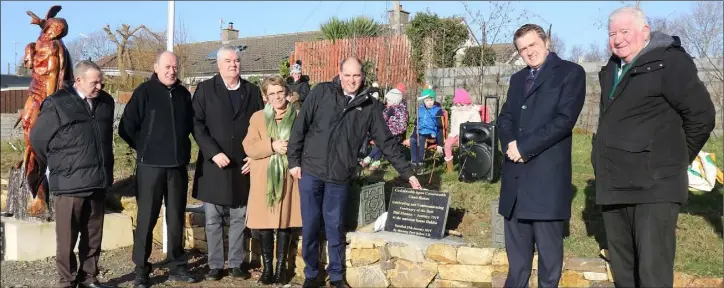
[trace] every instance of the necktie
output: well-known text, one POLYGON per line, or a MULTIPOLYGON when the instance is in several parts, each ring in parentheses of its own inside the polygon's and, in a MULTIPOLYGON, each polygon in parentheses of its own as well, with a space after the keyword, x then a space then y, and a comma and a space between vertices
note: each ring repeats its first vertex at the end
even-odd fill
POLYGON ((537 72, 537 69, 532 69, 530 75, 527 76, 525 86, 526 84, 526 94, 529 93, 530 90, 534 83, 537 72))
POLYGON ((91 101, 93 100, 86 98, 85 97, 84 101, 86 108, 89 113, 92 113, 92 106, 91 101))

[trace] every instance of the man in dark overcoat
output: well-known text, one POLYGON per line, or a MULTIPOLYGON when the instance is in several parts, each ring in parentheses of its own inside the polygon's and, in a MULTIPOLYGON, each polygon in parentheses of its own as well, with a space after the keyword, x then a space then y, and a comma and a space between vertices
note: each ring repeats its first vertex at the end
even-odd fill
POLYGON ((224 267, 223 222, 225 210, 229 209, 230 217, 228 265, 232 277, 247 279, 251 276, 243 262, 246 256, 243 246, 244 231, 246 227, 246 208, 249 190, 248 164, 244 150, 241 144, 247 133, 250 118, 253 113, 263 109, 263 101, 259 87, 239 77, 240 59, 237 47, 226 45, 217 50, 217 61, 219 74, 199 84, 192 99, 194 130, 193 134, 199 147, 199 151, 193 185, 193 197, 204 202, 206 238, 208 247, 208 262, 210 270, 206 276, 206 280, 219 280, 222 276, 222 271, 224 267))
POLYGON ((613 55, 599 73, 601 91, 599 124, 593 145, 592 159, 596 182, 596 203, 601 205, 613 278, 616 287, 673 287, 677 219, 682 205, 686 203, 688 196, 688 183, 687 168, 707 141, 715 125, 715 109, 707 89, 698 76, 695 63, 682 47, 678 37, 650 31, 645 15, 639 8, 625 7, 614 11, 608 19, 608 43, 613 55))
POLYGON ((549 51, 550 42, 544 30, 536 24, 525 24, 514 33, 515 46, 527 66, 511 77, 507 98, 498 119, 501 147, 505 154, 501 175, 501 190, 499 212, 504 218, 505 245, 510 266, 504 287, 527 287, 532 267, 534 248, 538 250, 538 287, 557 287, 561 274, 563 259, 563 236, 564 222, 570 218, 573 193, 571 185, 571 173, 572 131, 582 108, 585 97, 585 71, 580 65, 560 59, 555 53, 549 51))

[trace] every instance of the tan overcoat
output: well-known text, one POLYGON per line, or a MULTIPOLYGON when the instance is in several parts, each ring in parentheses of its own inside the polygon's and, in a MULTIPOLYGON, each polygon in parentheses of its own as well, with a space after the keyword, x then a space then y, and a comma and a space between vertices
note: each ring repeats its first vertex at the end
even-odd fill
MULTIPOLYGON (((246 136, 242 143, 244 150, 250 159, 250 188, 247 209, 247 226, 251 229, 271 229, 297 227, 302 226, 298 180, 293 178, 287 171, 282 200, 272 208, 267 207, 266 201, 267 177, 267 171, 271 155, 273 155, 272 142, 266 130, 264 110, 254 112, 250 119, 250 125, 246 136)), ((277 115, 277 121, 281 120, 282 115, 277 115)))

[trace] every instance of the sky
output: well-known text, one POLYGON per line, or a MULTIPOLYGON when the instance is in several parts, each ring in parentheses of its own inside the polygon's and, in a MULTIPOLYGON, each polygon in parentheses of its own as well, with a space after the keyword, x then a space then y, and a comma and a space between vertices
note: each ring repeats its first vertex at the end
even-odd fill
MULTIPOLYGON (((386 10, 394 8, 394 1, 204 1, 175 1, 176 29, 185 26, 190 42, 217 40, 220 38, 220 21, 233 22, 241 37, 289 33, 318 30, 320 25, 333 16, 345 19, 364 14, 383 23, 387 22, 386 10)), ((7 74, 10 62, 10 71, 14 71, 14 65, 23 55, 25 45, 36 40, 40 30, 38 26, 31 25, 28 10, 43 18, 52 5, 61 5, 62 9, 57 16, 65 18, 69 25, 69 34, 63 40, 67 42, 102 29, 107 23, 114 30, 122 24, 128 24, 133 27, 143 24, 153 31, 165 31, 168 20, 168 1, 0 1, 0 61, 2 74, 7 74)), ((511 16, 528 15, 506 26, 511 31, 525 23, 536 23, 547 29, 551 24, 553 33, 563 39, 568 52, 573 45, 579 44, 585 47, 596 41, 602 46, 607 40, 606 32, 596 24, 605 22, 607 15, 616 8, 633 3, 633 1, 517 1, 510 4, 513 9, 511 16)), ((403 10, 410 12, 410 20, 418 12, 429 10, 442 17, 464 16, 468 19, 472 18, 465 8, 465 3, 474 14, 478 10, 487 18, 491 11, 489 1, 400 1, 403 10)), ((653 1, 642 1, 640 6, 649 17, 676 17, 691 10, 695 2, 653 1)), ((480 25, 470 20, 474 33, 480 38, 480 25)), ((513 41, 499 36, 496 43, 513 41)))

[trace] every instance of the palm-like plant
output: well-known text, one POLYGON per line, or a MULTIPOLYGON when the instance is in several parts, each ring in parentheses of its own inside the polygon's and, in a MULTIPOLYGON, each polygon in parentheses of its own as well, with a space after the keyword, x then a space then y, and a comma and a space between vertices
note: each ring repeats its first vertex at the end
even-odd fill
POLYGON ((344 39, 347 35, 347 26, 346 21, 341 20, 336 17, 332 17, 330 20, 320 26, 320 29, 325 39, 334 41, 338 39, 344 39))
POLYGON ((359 16, 350 20, 346 21, 347 27, 348 37, 375 37, 380 35, 382 31, 381 25, 376 22, 372 19, 368 17, 363 16, 359 16))
POLYGON ((362 37, 375 37, 380 35, 383 29, 381 24, 378 23, 374 20, 368 17, 363 16, 359 16, 352 19, 346 20, 341 20, 336 17, 333 17, 328 21, 324 23, 319 27, 325 39, 334 41, 340 39, 362 37))

